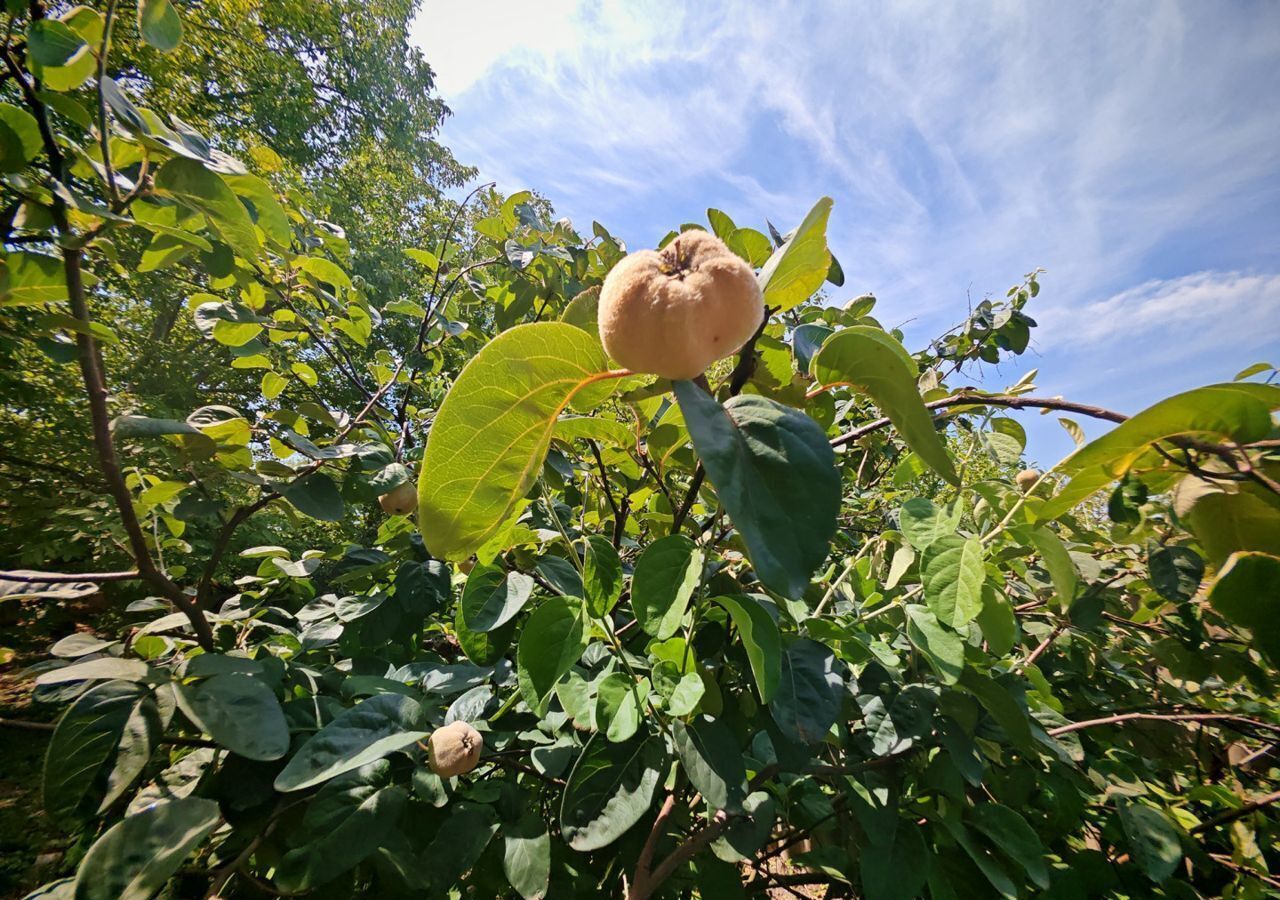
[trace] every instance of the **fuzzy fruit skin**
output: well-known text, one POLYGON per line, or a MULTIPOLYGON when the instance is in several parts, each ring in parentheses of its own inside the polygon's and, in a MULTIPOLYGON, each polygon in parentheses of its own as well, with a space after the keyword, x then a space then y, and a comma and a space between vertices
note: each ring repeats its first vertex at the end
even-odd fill
POLYGON ((690 230, 679 235, 661 251, 641 250, 627 256, 612 269, 602 286, 598 311, 600 337, 607 353, 623 367, 672 379, 690 379, 702 374, 711 363, 736 353, 758 329, 764 313, 762 295, 752 268, 714 235, 700 230, 690 230))
POLYGON ((1020 489, 1025 493, 1031 490, 1041 476, 1040 472, 1034 469, 1026 469, 1019 472, 1015 477, 1015 481, 1020 489))
POLYGON ((381 508, 390 515, 409 515, 417 509, 417 488, 413 482, 409 481, 398 486, 387 493, 380 496, 379 501, 381 508))
POLYGON ((453 777, 470 771, 478 765, 483 747, 483 739, 480 733, 469 724, 461 721, 456 721, 433 732, 428 739, 428 760, 431 770, 441 777, 453 777))

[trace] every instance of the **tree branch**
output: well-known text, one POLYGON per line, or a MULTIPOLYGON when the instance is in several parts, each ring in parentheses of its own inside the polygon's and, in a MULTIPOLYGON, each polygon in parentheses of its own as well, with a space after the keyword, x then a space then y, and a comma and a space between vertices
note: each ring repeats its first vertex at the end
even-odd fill
POLYGON ((1257 811, 1280 801, 1280 790, 1248 802, 1236 809, 1230 810, 1203 822, 1190 829, 1190 833, 1195 834, 1204 832, 1247 816, 1257 811))
POLYGON ((0 579, 8 580, 20 583, 49 583, 53 584, 86 582, 91 583, 103 583, 143 579, 142 574, 136 570, 95 573, 52 573, 23 570, 11 571, 0 571, 0 579))
POLYGON ((1049 736, 1056 736, 1085 729, 1137 720, 1152 721, 1199 721, 1203 722, 1220 721, 1247 725, 1253 728, 1280 733, 1280 726, 1232 714, 1218 713, 1165 713, 1130 712, 1105 717, 1075 722, 1047 730, 1049 736))
MULTIPOLYGON (((1069 412, 1118 423, 1126 421, 1129 417, 1111 410, 1054 398, 1023 397, 1010 395, 986 395, 962 393, 956 395, 925 403, 926 409, 934 410, 958 406, 995 406, 1015 409, 1040 408, 1069 412)), ((832 439, 831 446, 838 447, 856 441, 891 424, 891 420, 886 417, 872 421, 832 439)))

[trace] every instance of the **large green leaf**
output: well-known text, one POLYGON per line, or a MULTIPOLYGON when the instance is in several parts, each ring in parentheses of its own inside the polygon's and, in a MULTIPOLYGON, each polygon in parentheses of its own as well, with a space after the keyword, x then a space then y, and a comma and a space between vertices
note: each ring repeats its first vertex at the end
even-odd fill
POLYGON ((534 811, 528 811, 515 824, 503 825, 504 850, 503 857, 503 870, 509 882, 523 900, 541 900, 546 896, 549 884, 551 857, 551 841, 546 822, 534 811))
POLYGON ((256 259, 260 249, 258 238, 248 211, 236 195, 220 176, 193 159, 179 156, 168 160, 155 175, 155 184, 157 191, 205 214, 225 243, 240 256, 248 260, 256 259))
POLYGON ((757 576, 766 586, 791 599, 799 599, 807 589, 812 573, 826 557, 840 503, 841 485, 833 454, 822 428, 804 413, 763 397, 748 394, 732 398, 723 406, 691 381, 676 381, 673 385, 695 448, 720 501, 741 534, 757 576))
POLYGON ((53 734, 46 752, 43 777, 44 807, 54 819, 90 817, 104 812, 132 785, 147 765, 164 729, 165 718, 150 688, 144 684, 117 680, 99 684, 78 697, 62 716, 53 734))
POLYGON ((303 891, 330 880, 358 864, 377 850, 397 827, 399 816, 407 799, 405 787, 394 784, 391 763, 386 760, 379 760, 335 778, 323 786, 307 807, 300 833, 294 836, 299 846, 285 855, 280 864, 278 886, 287 891, 303 891))
POLYGON ((691 783, 711 808, 717 810, 740 811, 747 792, 747 781, 742 751, 728 726, 717 720, 701 720, 687 724, 677 719, 672 725, 676 753, 691 783))
POLYGON ((104 833, 85 854, 76 875, 74 900, 147 900, 160 890, 188 856, 222 820, 218 804, 208 799, 188 797, 181 799, 161 802, 123 820, 104 833))
POLYGON ((289 748, 290 737, 283 711, 274 693, 266 683, 253 675, 229 672, 178 687, 177 697, 179 706, 189 719, 221 745, 247 759, 272 760, 285 756, 289 748))
POLYGON ((1208 591, 1208 599, 1212 607, 1232 622, 1250 629, 1253 633, 1254 643, 1260 653, 1276 666, 1280 666, 1280 558, 1258 552, 1237 552, 1230 557, 1219 573, 1208 591))
POLYGON ((139 32, 146 42, 162 52, 168 53, 175 49, 181 41, 183 30, 182 23, 170 0, 139 0, 137 14, 139 32))
POLYGON ((1173 506, 1181 521, 1198 539, 1209 561, 1219 568, 1235 551, 1256 551, 1280 556, 1280 498, 1262 486, 1249 483, 1213 482, 1189 474, 1177 484, 1173 492, 1173 506))
POLYGON ((721 596, 713 599, 727 610, 745 648, 761 700, 767 704, 774 698, 781 679, 781 640, 777 624, 767 610, 755 599, 745 596, 721 596))
POLYGON ((493 631, 510 621, 523 607, 531 595, 534 585, 533 579, 518 572, 507 573, 498 566, 477 566, 468 577, 461 600, 462 619, 470 631, 483 633, 493 631))
POLYGON ((0 172, 12 173, 20 171, 39 153, 43 146, 37 121, 30 113, 16 106, 0 102, 0 172))
POLYGON ((1177 828, 1164 812, 1154 807, 1139 802, 1121 799, 1118 809, 1120 820, 1133 850, 1134 857, 1150 879, 1158 883, 1165 881, 1173 874, 1182 859, 1182 848, 1177 828))
POLYGON ((415 700, 395 693, 377 695, 344 711, 309 739, 290 760, 274 781, 275 790, 284 792, 300 790, 320 783, 409 746, 428 735, 429 727, 422 709, 415 700))
POLYGON ((784 734, 794 742, 806 745, 816 744, 825 737, 840 714, 844 695, 841 675, 838 671, 834 653, 824 645, 808 639, 799 639, 791 645, 782 659, 780 685, 769 706, 772 717, 784 734))
POLYGON ((976 829, 985 835, 998 850, 1022 867, 1034 884, 1042 890, 1047 890, 1050 885, 1050 876, 1045 857, 1045 849, 1039 837, 1023 816, 1011 808, 993 803, 982 803, 972 810, 970 820, 976 829))
POLYGON ((1061 538, 1053 531, 1045 527, 1028 528, 1023 532, 1018 532, 1020 536, 1025 534, 1027 540, 1039 552, 1044 568, 1048 571, 1061 607, 1065 609, 1074 601, 1079 578, 1075 565, 1061 538))
POLYGON ((927 603, 939 622, 958 629, 974 619, 983 608, 982 587, 985 577, 982 544, 975 538, 964 539, 954 535, 948 535, 931 543, 922 558, 923 581, 927 603))
POLYGON ((809 299, 825 280, 831 265, 831 255, 827 246, 826 234, 827 224, 833 201, 828 197, 823 197, 813 207, 789 240, 773 253, 758 274, 758 282, 761 288, 766 306, 782 313, 809 299))
POLYGON ((540 715, 545 714, 549 698, 556 684, 580 658, 586 644, 580 599, 557 597, 542 602, 525 623, 520 636, 517 652, 517 670, 519 687, 528 705, 540 715))
POLYGON ((1197 388, 1163 400, 1135 415, 1105 435, 1074 452, 1056 468, 1071 479, 1064 488, 1035 512, 1036 517, 1043 520, 1059 516, 1096 491, 1123 476, 1151 444, 1174 436, 1194 436, 1245 443, 1266 437, 1272 429, 1271 411, 1280 407, 1280 387, 1253 383, 1228 383, 1197 388))
POLYGON ((918 551, 924 551, 935 541, 954 534, 961 520, 961 511, 958 506, 939 508, 931 501, 925 498, 908 499, 899 512, 899 527, 910 543, 918 551))
POLYGON ((646 548, 636 563, 632 584, 631 603, 637 620, 644 631, 662 640, 671 637, 677 630, 702 573, 704 555, 689 537, 677 534, 661 538, 646 548))
POLYGON ((917 390, 917 365, 900 343, 881 329, 871 326, 855 326, 838 331, 826 340, 811 362, 811 371, 819 384, 827 386, 846 385, 865 392, 890 420, 910 447, 932 468, 952 484, 960 484, 953 463, 917 390))
POLYGON ((595 708, 595 728, 613 742, 627 741, 638 731, 641 721, 641 698, 649 693, 649 685, 646 679, 639 686, 630 675, 624 672, 613 672, 604 678, 597 687, 597 700, 595 708))
POLYGON ((419 482, 419 522, 426 545, 435 557, 464 560, 498 532, 515 504, 532 486, 544 460, 560 413, 573 401, 585 408, 605 398, 614 386, 606 371, 607 361, 597 338, 573 326, 555 321, 518 326, 500 334, 469 361, 453 384, 430 430, 419 482))
POLYGON ((596 850, 611 844, 639 821, 648 812, 666 764, 662 741, 656 738, 638 737, 626 743, 613 743, 598 733, 589 741, 573 767, 563 793, 560 815, 562 835, 572 848, 581 851, 596 850))
POLYGON ((589 535, 586 539, 582 577, 587 608, 591 615, 600 619, 609 614, 620 599, 624 580, 622 563, 617 551, 609 540, 600 535, 589 535))
POLYGON ((964 640, 955 632, 941 626, 936 617, 930 610, 922 606, 908 605, 906 609, 907 615, 907 638, 925 657, 945 685, 957 683, 964 666, 964 640))

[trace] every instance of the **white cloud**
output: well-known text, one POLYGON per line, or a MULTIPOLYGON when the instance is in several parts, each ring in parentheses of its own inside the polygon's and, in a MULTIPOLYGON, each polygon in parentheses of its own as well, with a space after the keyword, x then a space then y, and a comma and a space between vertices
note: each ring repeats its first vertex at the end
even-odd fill
POLYGON ((1097 384, 1103 371, 1156 391, 1162 380, 1192 377, 1185 361, 1196 355, 1199 374, 1215 356, 1232 374, 1235 354, 1280 343, 1274 276, 1250 273, 1280 271, 1280 140, 1280 19, 1269 5, 1156 2, 1141 4, 1029 4, 1004 0, 947 5, 921 1, 867 6, 828 0, 769 3, 583 2, 457 4, 428 0, 416 29, 456 114, 443 133, 458 155, 506 188, 537 187, 574 220, 597 219, 638 247, 714 205, 757 227, 767 215, 785 231, 824 193, 836 198, 829 234, 848 277, 840 298, 874 289, 886 323, 909 321, 908 339, 919 345, 959 318, 968 295, 1000 294, 1035 265, 1049 269, 1031 313, 1045 324, 1036 334, 1048 379, 1097 384), (1129 335, 1133 345, 1117 355, 1108 334, 1129 335), (1246 328, 1230 322, 1237 314, 1253 317, 1246 328), (1088 346, 1113 346, 1105 359, 1088 346), (1218 319, 1203 309, 1234 310, 1218 319))

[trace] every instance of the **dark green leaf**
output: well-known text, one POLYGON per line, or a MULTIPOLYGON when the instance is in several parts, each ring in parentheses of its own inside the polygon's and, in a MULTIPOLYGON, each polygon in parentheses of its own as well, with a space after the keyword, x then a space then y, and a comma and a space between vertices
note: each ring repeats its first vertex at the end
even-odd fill
POLYGON ((517 667, 520 690, 529 706, 541 715, 545 713, 549 697, 557 682, 581 656, 586 646, 580 601, 563 597, 556 597, 542 603, 527 620, 521 632, 517 653, 517 667))
POLYGON ((189 797, 183 799, 161 802, 116 824, 101 836, 86 853, 76 872, 75 900, 147 900, 160 890, 188 856, 222 820, 218 804, 208 799, 189 797))
POLYGON ((300 790, 320 783, 409 746, 428 735, 428 726, 422 710, 416 701, 398 694, 383 694, 371 698, 343 712, 313 736, 301 747, 275 779, 275 789, 284 792, 300 790))
POLYGON ((533 579, 518 572, 507 573, 497 566, 477 566, 468 577, 461 600, 462 618, 468 629, 474 632, 489 632, 499 628, 513 618, 523 607, 531 595, 534 585, 533 579))
POLYGON ((225 673, 178 687, 178 705, 192 722, 226 748, 248 759, 273 760, 282 757, 289 750, 290 738, 284 714, 274 693, 260 678, 247 674, 225 673))
POLYGON ((636 562, 632 585, 631 604, 637 620, 645 632, 663 641, 675 634, 684 616, 689 601, 698 584, 702 571, 704 556, 691 539, 679 534, 663 537, 649 545, 636 562))
POLYGON ((784 734, 797 744, 812 745, 824 739, 839 715, 844 697, 842 678, 837 670, 834 653, 827 647, 813 640, 799 639, 791 645, 782 659, 780 685, 769 706, 772 717, 784 734))
POLYGON ((621 597, 623 586, 623 569, 618 553, 609 540, 599 535, 589 535, 586 539, 584 562, 583 581, 588 610, 593 617, 602 618, 610 613, 621 597))
POLYGON ((713 598, 728 611, 746 651, 761 700, 766 704, 771 702, 777 691, 781 678, 781 640, 777 625, 770 615, 758 601, 746 596, 724 596, 713 598))
POLYGON ((598 733, 588 743, 574 765, 563 793, 561 809, 561 833, 572 848, 581 851, 596 850, 611 844, 639 821, 649 810, 666 762, 660 739, 638 737, 627 743, 611 743, 598 733))
POLYGON ((813 572, 826 557, 840 502, 840 477, 834 466, 834 455, 821 427, 803 413, 763 397, 748 394, 732 398, 723 407, 693 382, 678 381, 673 384, 693 443, 719 498, 745 542, 752 565, 763 584, 793 600, 803 596, 813 572))
POLYGON ((691 783, 713 810, 740 811, 747 792, 747 781, 741 750, 728 727, 719 721, 702 719, 687 724, 678 720, 672 724, 676 753, 691 783))

